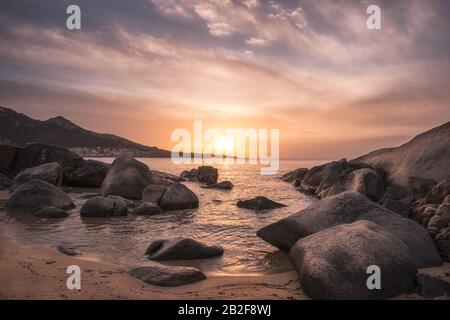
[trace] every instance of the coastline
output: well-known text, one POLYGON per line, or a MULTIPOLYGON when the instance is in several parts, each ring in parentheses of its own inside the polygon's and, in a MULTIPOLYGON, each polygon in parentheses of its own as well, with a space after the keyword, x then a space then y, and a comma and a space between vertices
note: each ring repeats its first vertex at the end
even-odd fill
POLYGON ((90 255, 68 256, 49 248, 32 246, 23 246, 13 239, 4 234, 4 226, 0 225, 0 284, 0 299, 34 299, 38 300, 69 299, 151 299, 178 300, 201 299, 205 300, 212 299, 294 299, 299 300, 308 299, 301 290, 297 275, 295 271, 269 275, 247 276, 209 276, 206 280, 193 284, 177 287, 160 287, 147 284, 128 275, 126 270, 120 265, 97 256, 90 255), (81 269, 81 290, 70 290, 66 288, 66 280, 69 275, 65 272, 68 265, 78 265, 81 269))

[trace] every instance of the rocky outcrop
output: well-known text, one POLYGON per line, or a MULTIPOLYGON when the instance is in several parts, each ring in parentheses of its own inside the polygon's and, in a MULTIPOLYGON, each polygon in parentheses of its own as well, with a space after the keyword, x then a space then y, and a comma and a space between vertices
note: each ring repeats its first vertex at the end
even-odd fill
POLYGON ((149 284, 160 286, 179 286, 189 284, 200 281, 206 279, 206 276, 198 269, 190 267, 173 266, 169 266, 158 264, 154 264, 149 266, 144 266, 133 269, 129 271, 129 275, 137 278, 149 284))
POLYGON ((48 163, 40 165, 36 167, 33 167, 22 170, 14 179, 12 185, 13 190, 17 188, 20 185, 30 180, 35 179, 41 180, 47 182, 51 184, 59 187, 61 185, 62 181, 63 168, 57 162, 51 162, 53 163, 48 163))
POLYGON ((389 184, 399 185, 404 186, 408 185, 408 179, 412 176, 424 179, 431 179, 435 181, 440 181, 450 179, 450 139, 450 121, 440 126, 432 129, 415 137, 410 141, 398 147, 377 150, 356 159, 356 160, 381 168, 387 173, 387 177, 389 184))
POLYGON ((131 214, 138 215, 155 215, 163 213, 161 208, 157 203, 149 202, 145 202, 131 211, 131 214))
POLYGON ((7 212, 32 214, 42 209, 49 207, 54 207, 60 209, 66 210, 74 208, 74 204, 68 195, 56 187, 46 182, 39 180, 31 180, 16 188, 14 192, 11 196, 6 205, 7 212))
POLYGON ((212 184, 216 184, 218 179, 218 171, 217 169, 212 167, 213 166, 201 166, 196 169, 192 169, 189 171, 183 171, 180 175, 179 177, 188 181, 193 181, 203 183, 208 185, 212 184))
POLYGON ((79 214, 83 217, 101 217, 122 216, 127 215, 128 211, 127 203, 119 199, 112 198, 99 196, 97 196, 87 200, 82 206, 79 214))
POLYGON ((199 202, 198 197, 189 188, 182 184, 179 183, 175 183, 169 186, 161 199, 160 204, 163 210, 172 210, 187 209, 198 208, 199 202))
POLYGON ((152 185, 149 185, 143 190, 142 195, 142 201, 145 202, 153 202, 157 204, 159 204, 163 196, 167 189, 167 186, 155 184, 150 184, 152 185))
POLYGON ((34 213, 35 216, 44 218, 51 219, 65 218, 70 215, 69 214, 67 211, 54 207, 48 207, 41 209, 34 213))
POLYGON ((359 221, 351 224, 340 225, 323 230, 300 240, 290 250, 289 255, 298 273, 302 288, 308 296, 314 299, 384 299, 393 297, 400 294, 414 290, 415 286, 416 264, 406 244, 391 234, 383 230, 379 225, 366 221, 359 221), (382 282, 380 289, 370 290, 367 285, 369 275, 367 271, 369 267, 374 265, 380 268, 382 282))
POLYGON ((249 209, 257 211, 268 210, 278 208, 285 207, 286 205, 273 201, 267 198, 262 196, 258 196, 258 197, 252 199, 246 200, 241 200, 237 202, 236 206, 242 208, 249 209))
POLYGON ((283 250, 288 250, 300 239, 326 229, 342 224, 347 224, 362 220, 366 220, 374 223, 378 225, 384 230, 405 243, 409 249, 414 260, 418 268, 435 266, 440 264, 441 260, 437 251, 430 237, 424 228, 415 222, 392 212, 373 202, 363 195, 356 192, 346 192, 330 197, 314 203, 307 208, 293 215, 258 230, 257 235, 267 242, 283 250))
POLYGON ((204 259, 218 256, 223 254, 223 248, 218 246, 209 246, 189 238, 177 238, 173 239, 155 240, 150 244, 145 253, 150 260, 181 260, 204 259))
POLYGON ((10 177, 13 177, 23 170, 49 163, 58 163, 63 169, 62 184, 77 187, 100 187, 106 174, 108 165, 98 161, 89 160, 85 160, 69 150, 56 146, 36 143, 30 144, 24 147, 20 147, 9 145, 0 145, 0 160, 0 172, 10 177))
POLYGON ((140 200, 144 189, 153 182, 151 173, 148 167, 144 164, 132 158, 126 157, 120 157, 115 159, 107 174, 107 175, 101 187, 101 196, 115 195, 130 199, 140 200))
POLYGON ((293 184, 296 187, 300 185, 304 177, 309 170, 310 169, 304 168, 299 168, 295 170, 287 173, 282 176, 282 180, 293 184))

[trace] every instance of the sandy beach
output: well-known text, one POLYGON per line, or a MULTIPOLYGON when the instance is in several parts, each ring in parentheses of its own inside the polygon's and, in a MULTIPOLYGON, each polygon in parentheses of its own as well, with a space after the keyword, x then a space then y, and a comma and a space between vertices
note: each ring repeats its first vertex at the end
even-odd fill
POLYGON ((130 277, 122 266, 97 256, 83 255, 74 257, 65 255, 49 248, 24 246, 4 234, 4 226, 0 226, 0 299, 7 299, 307 299, 301 291, 296 272, 290 272, 272 275, 256 276, 210 276, 205 280, 194 284, 177 287, 161 287, 149 285, 137 279, 130 277), (77 265, 82 269, 81 284, 81 290, 69 290, 66 286, 66 268, 70 265, 77 265))

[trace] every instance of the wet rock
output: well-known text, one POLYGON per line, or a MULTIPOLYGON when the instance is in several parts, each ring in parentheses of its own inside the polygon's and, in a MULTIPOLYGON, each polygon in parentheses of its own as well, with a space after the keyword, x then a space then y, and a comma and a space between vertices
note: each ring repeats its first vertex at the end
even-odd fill
POLYGON ((109 169, 110 165, 99 161, 93 160, 86 160, 77 167, 67 173, 64 179, 64 183, 70 186, 79 187, 83 187, 100 188, 106 176, 109 169))
POLYGON ((282 180, 290 183, 294 183, 294 181, 299 180, 301 182, 308 171, 310 169, 304 168, 299 168, 295 170, 290 172, 289 172, 282 176, 282 180))
POLYGON ((190 267, 172 266, 168 266, 159 264, 155 264, 150 266, 144 266, 133 269, 129 271, 129 275, 137 278, 149 284, 160 286, 179 286, 189 284, 200 281, 206 279, 206 276, 199 270, 195 268, 190 267))
POLYGON ((172 210, 187 209, 198 208, 199 202, 198 197, 188 188, 184 184, 176 183, 168 187, 161 200, 160 204, 163 210, 172 210))
POLYGON ((297 242, 290 251, 289 255, 298 273, 302 288, 308 296, 314 299, 384 299, 393 297, 400 294, 414 290, 416 269, 414 259, 410 256, 408 247, 401 241, 375 224, 367 221, 360 221, 350 224, 336 226, 319 232, 302 239, 297 242), (373 265, 378 266, 382 273, 382 284, 380 290, 370 290, 367 286, 367 268, 373 265))
POLYGON ((53 185, 41 180, 31 180, 17 187, 6 204, 7 212, 24 213, 32 214, 41 209, 49 207, 53 207, 65 210, 68 210, 74 208, 74 204, 68 195, 53 185))
POLYGON ((297 187, 296 189, 297 191, 302 193, 306 195, 314 196, 315 194, 315 189, 301 185, 302 186, 297 187))
POLYGON ((154 184, 151 184, 144 189, 142 193, 142 201, 145 202, 153 202, 159 204, 161 200, 162 196, 163 196, 167 189, 167 186, 154 184))
POLYGON ((236 203, 237 207, 242 208, 258 211, 273 209, 283 207, 287 206, 286 205, 273 201, 267 198, 262 196, 258 196, 258 197, 252 199, 246 200, 241 200, 236 203))
POLYGON ((139 206, 131 211, 131 214, 138 215, 154 215, 161 214, 162 212, 162 210, 158 204, 151 202, 147 202, 143 203, 139 206))
POLYGON ((405 243, 409 248, 414 259, 418 267, 429 267, 439 265, 441 260, 432 240, 425 229, 415 222, 392 212, 373 202, 363 195, 356 192, 346 192, 330 197, 314 203, 307 208, 297 213, 258 230, 257 235, 267 242, 283 250, 288 250, 300 239, 331 227, 342 224, 346 224, 361 220, 366 220, 377 224, 382 228, 405 243))
POLYGON ((223 190, 230 190, 235 186, 229 181, 224 181, 214 184, 203 186, 205 188, 211 188, 223 190))
POLYGON ((33 167, 22 170, 13 180, 12 189, 16 189, 20 185, 30 180, 35 179, 41 180, 49 183, 55 186, 60 186, 62 182, 63 167, 55 162, 51 162, 53 163, 48 163, 37 166, 38 167, 33 167))
POLYGON ((218 246, 209 246, 189 238, 176 238, 172 239, 156 240, 150 244, 145 253, 150 260, 181 260, 204 259, 218 256, 223 254, 223 248, 218 246))
POLYGON ((445 295, 450 296, 450 264, 445 264, 440 267, 427 268, 423 269, 419 269, 417 273, 417 281, 421 295, 427 298, 433 298, 443 296, 445 295))
POLYGON ((174 183, 181 182, 185 180, 174 175, 164 172, 156 170, 151 170, 152 175, 154 182, 154 184, 168 186, 174 183))
POLYGON ((106 197, 112 199, 116 200, 116 205, 118 204, 122 207, 124 206, 129 209, 134 208, 136 205, 134 201, 132 200, 127 199, 119 196, 110 195, 106 197))
POLYGON ((127 215, 128 209, 126 203, 118 199, 97 196, 86 201, 81 208, 80 213, 81 217, 101 217, 122 216, 127 215))
POLYGON ((128 199, 139 200, 141 199, 143 190, 150 184, 153 182, 151 173, 148 167, 144 164, 130 157, 123 156, 115 159, 101 187, 101 195, 103 196, 114 195, 123 197, 128 199))
POLYGON ((312 188, 318 188, 319 191, 331 187, 335 183, 343 176, 345 175, 347 167, 347 162, 344 158, 338 161, 335 161, 311 168, 305 175, 302 182, 304 186, 312 188))
POLYGON ((196 169, 193 169, 189 171, 184 171, 180 174, 180 178, 189 181, 194 181, 204 183, 208 185, 215 184, 217 183, 218 177, 218 170, 215 168, 211 166, 201 166, 196 169))
POLYGON ((70 215, 69 214, 67 211, 54 207, 46 207, 34 213, 35 216, 46 218, 65 218, 70 215))

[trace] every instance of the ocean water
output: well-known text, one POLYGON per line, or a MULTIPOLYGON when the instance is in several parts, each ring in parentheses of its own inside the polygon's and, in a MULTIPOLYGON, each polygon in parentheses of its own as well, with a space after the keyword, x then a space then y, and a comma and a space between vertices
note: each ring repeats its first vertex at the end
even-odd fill
MULTIPOLYGON (((83 252, 105 256, 126 266, 142 265, 149 262, 144 255, 147 246, 154 240, 177 237, 190 237, 208 244, 221 246, 225 249, 223 257, 202 260, 167 262, 171 264, 194 266, 209 274, 263 274, 287 271, 292 268, 286 255, 256 236, 256 230, 307 207, 314 200, 294 190, 293 186, 280 180, 282 174, 300 167, 309 167, 331 161, 328 159, 317 159, 313 160, 281 160, 279 174, 272 176, 261 176, 259 165, 239 165, 233 164, 213 165, 219 169, 219 181, 231 180, 235 187, 229 191, 200 188, 199 183, 189 182, 184 183, 199 196, 200 204, 198 209, 173 211, 154 216, 134 216, 107 218, 81 218, 79 214, 80 207, 84 201, 80 192, 69 192, 77 206, 66 219, 45 219, 12 217, 2 212, 0 216, 9 234, 25 244, 55 247, 61 244, 68 244, 76 246, 83 252), (257 212, 239 208, 235 205, 238 200, 251 198, 257 196, 265 196, 288 206, 265 212, 257 212)), ((197 167, 199 165, 174 165, 170 159, 139 159, 152 169, 159 170, 178 175, 181 171, 197 167)), ((111 163, 113 159, 103 158, 98 160, 111 163)))

